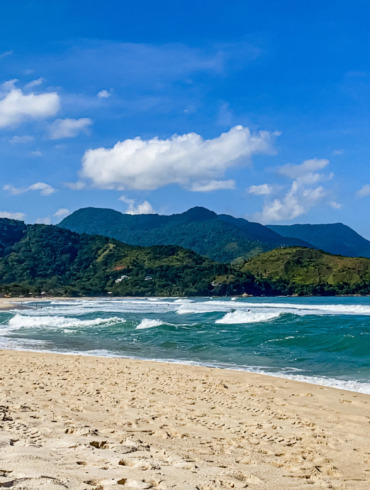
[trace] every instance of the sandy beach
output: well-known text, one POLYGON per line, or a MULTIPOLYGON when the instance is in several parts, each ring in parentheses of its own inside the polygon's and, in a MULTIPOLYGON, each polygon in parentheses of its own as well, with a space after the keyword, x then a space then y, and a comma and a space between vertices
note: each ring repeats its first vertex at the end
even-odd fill
POLYGON ((48 296, 46 297, 33 297, 27 298, 17 297, 3 298, 5 297, 0 298, 0 311, 4 311, 14 309, 15 307, 19 309, 19 308, 23 306, 26 308, 28 307, 27 305, 30 301, 36 304, 44 303, 51 301, 61 301, 86 300, 91 300, 91 297, 73 297, 69 298, 63 297, 54 297, 48 296))
POLYGON ((0 487, 30 489, 43 488, 52 489, 167 488, 208 490, 226 488, 286 489, 311 488, 370 489, 370 397, 366 395, 261 375, 191 366, 121 359, 58 355, 42 353, 1 351, 0 394, 1 435, 0 440, 0 487))

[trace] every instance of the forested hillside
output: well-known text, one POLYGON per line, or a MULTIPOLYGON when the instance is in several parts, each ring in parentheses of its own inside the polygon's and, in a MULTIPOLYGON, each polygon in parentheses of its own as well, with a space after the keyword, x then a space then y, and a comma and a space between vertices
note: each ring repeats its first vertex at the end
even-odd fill
POLYGON ((99 236, 80 235, 58 227, 47 225, 26 225, 19 221, 0 219, 0 289, 3 293, 24 294, 45 292, 60 295, 92 295, 112 293, 114 295, 144 295, 148 296, 221 294, 237 292, 244 292, 245 282, 251 282, 250 278, 222 264, 218 264, 191 251, 175 246, 156 246, 148 248, 130 246, 114 240, 99 236))
POLYGON ((239 258, 231 265, 221 264, 177 246, 164 246, 142 247, 127 245, 107 237, 78 234, 55 226, 45 225, 26 225, 22 222, 0 218, 0 293, 25 296, 44 293, 56 295, 75 296, 111 295, 124 296, 188 296, 249 294, 253 295, 302 294, 370 294, 370 259, 341 257, 310 249, 297 247, 281 248, 262 254, 247 261, 239 258))
POLYGON ((176 214, 167 216, 151 214, 145 215, 133 215, 123 214, 111 209, 91 208, 80 209, 64 219, 59 226, 80 233, 96 234, 110 237, 134 245, 146 246, 159 245, 178 245, 220 262, 228 263, 239 257, 248 258, 277 247, 294 245, 311 246, 305 242, 294 238, 284 238, 268 228, 258 223, 250 222, 244 219, 237 219, 227 215, 219 215, 202 207, 195 207, 181 214, 176 214))
POLYGON ((353 258, 333 255, 317 250, 295 247, 283 249, 277 249, 253 258, 240 267, 240 271, 252 273, 258 281, 268 280, 276 283, 280 282, 288 284, 291 291, 297 294, 370 294, 370 259, 364 258, 353 258))

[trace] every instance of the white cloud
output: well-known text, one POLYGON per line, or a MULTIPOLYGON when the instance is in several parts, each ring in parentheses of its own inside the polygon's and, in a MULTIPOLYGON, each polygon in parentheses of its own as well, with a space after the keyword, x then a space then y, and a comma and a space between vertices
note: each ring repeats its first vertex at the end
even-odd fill
POLYGON ((191 186, 190 190, 197 192, 210 192, 214 191, 221 190, 235 189, 235 180, 230 179, 228 180, 222 180, 220 181, 216 180, 212 180, 208 182, 202 183, 195 183, 191 186))
POLYGON ((0 218, 5 218, 19 220, 23 221, 24 220, 26 215, 24 213, 18 212, 10 212, 0 211, 0 218))
POLYGON ((58 119, 51 124, 50 129, 50 138, 54 139, 73 138, 77 136, 81 133, 88 134, 88 129, 93 123, 92 119, 87 118, 73 119, 68 118, 66 119, 58 119))
POLYGON ((43 153, 39 150, 35 150, 30 153, 33 157, 42 157, 43 155, 43 153))
POLYGON ((35 87, 42 85, 45 81, 45 79, 43 78, 40 78, 33 80, 26 85, 25 88, 29 89, 35 87))
MULTIPOLYGON (((311 159, 305 161, 299 165, 284 165, 278 169, 278 173, 287 176, 293 180, 291 185, 284 195, 271 201, 267 200, 262 211, 256 217, 265 223, 293 219, 306 213, 315 206, 319 204, 328 194, 326 190, 323 186, 314 186, 320 181, 327 181, 333 177, 333 173, 327 174, 316 172, 325 168, 330 162, 325 159, 311 159)), ((341 206, 333 201, 329 205, 336 207, 341 206)))
POLYGON ((45 217, 43 218, 37 218, 35 222, 36 224, 40 224, 49 225, 51 224, 51 220, 50 217, 45 217))
POLYGON ((16 135, 11 138, 10 138, 9 142, 12 144, 24 144, 32 142, 34 139, 34 137, 28 135, 18 136, 16 135))
POLYGON ((365 197, 370 195, 370 185, 366 184, 361 189, 357 191, 356 196, 359 197, 365 197))
POLYGON ((69 209, 65 208, 60 208, 52 215, 55 217, 64 217, 70 214, 70 213, 69 209))
POLYGON ((4 82, 0 85, 0 94, 1 92, 3 96, 4 95, 3 92, 8 92, 16 88, 16 85, 19 80, 17 79, 11 79, 4 82))
POLYGON ((265 223, 276 221, 287 220, 293 219, 307 212, 308 211, 325 197, 326 192, 322 186, 307 189, 300 186, 295 180, 285 197, 281 199, 276 199, 271 202, 266 203, 262 212, 259 216, 260 220, 265 223))
POLYGON ((269 195, 273 192, 274 188, 275 187, 269 184, 263 184, 261 185, 253 185, 248 188, 248 193, 255 195, 269 195))
POLYGON ((127 214, 133 215, 146 214, 155 214, 155 212, 151 204, 147 201, 145 201, 136 205, 135 204, 135 200, 127 198, 126 196, 122 196, 118 199, 128 204, 128 207, 125 212, 127 214))
POLYGON ((33 93, 25 95, 21 90, 15 87, 16 80, 12 80, 2 84, 0 95, 0 128, 11 127, 16 126, 27 120, 34 119, 44 119, 56 114, 60 107, 60 99, 57 93, 54 92, 38 94, 33 93))
POLYGON ((0 54, 0 59, 4 58, 13 54, 13 50, 9 50, 0 54))
POLYGON ((91 149, 85 152, 82 163, 81 177, 90 180, 96 187, 108 189, 118 189, 153 190, 171 184, 176 184, 189 189, 195 186, 203 186, 217 178, 222 177, 227 169, 238 164, 249 165, 252 154, 265 153, 272 153, 272 142, 276 134, 263 131, 252 134, 249 129, 239 125, 213 139, 205 140, 199 135, 195 133, 180 135, 175 135, 165 140, 161 140, 157 137, 149 140, 142 140, 141 138, 129 139, 119 142, 112 148, 91 149))
POLYGON ((31 191, 40 191, 40 194, 44 196, 48 196, 52 194, 57 191, 53 187, 48 184, 42 182, 38 182, 36 183, 31 185, 27 187, 16 187, 12 185, 8 184, 3 186, 3 190, 5 190, 9 192, 14 195, 22 194, 31 191))
POLYGON ((287 164, 279 168, 278 172, 282 175, 288 176, 293 179, 305 178, 318 170, 322 170, 324 168, 329 164, 329 160, 325 159, 319 159, 313 158, 315 159, 310 159, 305 161, 301 164, 297 165, 287 164))
POLYGON ((102 98, 108 98, 112 95, 111 92, 112 91, 102 90, 97 93, 97 97, 102 98))
POLYGON ((342 208, 342 204, 339 203, 335 201, 331 201, 327 204, 330 204, 328 205, 334 209, 338 209, 342 208))
POLYGON ((85 182, 79 181, 75 182, 66 182, 65 181, 64 186, 72 190, 80 190, 85 188, 86 186, 85 182))

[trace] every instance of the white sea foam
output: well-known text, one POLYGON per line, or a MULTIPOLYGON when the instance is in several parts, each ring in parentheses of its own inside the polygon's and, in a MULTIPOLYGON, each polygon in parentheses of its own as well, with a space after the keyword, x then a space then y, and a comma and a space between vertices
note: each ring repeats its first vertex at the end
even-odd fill
POLYGON ((55 301, 48 303, 35 302, 29 303, 30 309, 26 310, 17 310, 24 315, 31 316, 41 316, 66 315, 75 316, 84 315, 90 313, 113 313, 117 314, 134 313, 150 313, 154 311, 160 313, 165 313, 169 311, 174 311, 175 307, 172 301, 164 300, 161 298, 156 298, 156 301, 149 301, 149 299, 142 299, 120 298, 118 299, 99 299, 79 300, 75 302, 67 301, 55 301))
POLYGON ((272 320, 277 318, 280 316, 280 312, 274 313, 257 313, 250 311, 251 312, 239 311, 233 311, 226 314, 223 318, 216 320, 216 324, 244 324, 264 322, 272 320))
POLYGON ((17 339, 4 337, 0 337, 0 349, 8 349, 15 350, 19 349, 24 350, 33 350, 38 351, 36 350, 42 351, 46 348, 52 344, 48 341, 39 340, 35 339, 17 339))
POLYGON ((106 326, 118 323, 122 323, 126 321, 121 317, 103 318, 98 318, 90 320, 82 320, 77 318, 73 318, 61 316, 32 316, 17 314, 9 320, 8 325, 5 325, 5 329, 1 327, 0 332, 4 334, 4 330, 11 331, 23 328, 60 328, 64 329, 73 328, 87 328, 102 325, 106 326))
POLYGON ((255 301, 245 301, 241 300, 236 302, 231 300, 226 300, 197 301, 190 304, 181 303, 176 312, 181 315, 192 314, 198 314, 222 312, 229 312, 231 304, 241 312, 249 310, 256 313, 271 312, 288 313, 301 316, 312 315, 370 315, 370 305, 348 304, 339 304, 335 303, 331 304, 316 304, 294 303, 290 302, 284 303, 277 303, 266 302, 260 299, 255 301))
POLYGON ((280 374, 281 373, 274 374, 261 372, 261 374, 271 375, 275 377, 282 377, 284 378, 302 382, 319 385, 327 387, 356 392, 366 394, 370 394, 370 383, 366 383, 360 382, 353 380, 343 380, 332 378, 328 378, 317 376, 292 375, 280 374))
POLYGON ((309 304, 304 301, 296 302, 291 300, 274 302, 268 301, 264 298, 257 298, 250 300, 235 297, 230 299, 211 299, 167 298, 102 298, 72 301, 68 300, 52 301, 48 303, 26 302, 33 309, 21 311, 23 315, 44 316, 64 315, 77 316, 91 312, 114 313, 118 314, 133 313, 156 313, 160 314, 173 311, 183 315, 219 312, 229 312, 231 304, 242 312, 250 309, 255 313, 277 311, 301 316, 310 315, 370 315, 370 304, 340 304, 336 302, 324 304, 319 303, 309 304))
POLYGON ((146 329, 160 326, 164 324, 164 322, 160 320, 150 319, 145 319, 147 318, 143 319, 137 327, 137 329, 146 329))
POLYGON ((261 307, 286 310, 288 312, 298 313, 302 315, 306 315, 311 314, 320 315, 328 314, 332 315, 336 314, 345 315, 370 315, 370 305, 350 304, 339 304, 335 303, 331 304, 324 304, 286 303, 246 302, 242 306, 249 308, 261 307))

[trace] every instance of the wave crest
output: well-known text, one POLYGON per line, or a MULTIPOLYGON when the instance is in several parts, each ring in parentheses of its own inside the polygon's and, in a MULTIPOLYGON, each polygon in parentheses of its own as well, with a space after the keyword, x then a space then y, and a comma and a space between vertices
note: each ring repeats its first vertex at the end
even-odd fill
POLYGON ((223 318, 216 320, 216 324, 246 324, 263 322, 270 321, 279 317, 281 313, 277 312, 271 313, 257 313, 241 311, 234 311, 226 314, 223 318))
POLYGON ((137 327, 137 329, 146 329, 155 327, 163 325, 164 323, 163 321, 159 320, 152 319, 148 319, 144 318, 137 327))
POLYGON ((118 323, 125 323, 124 319, 119 317, 105 318, 98 318, 90 320, 84 320, 61 316, 30 316, 17 314, 9 320, 8 325, 12 331, 22 328, 81 328, 92 327, 102 325, 106 326, 118 323))

